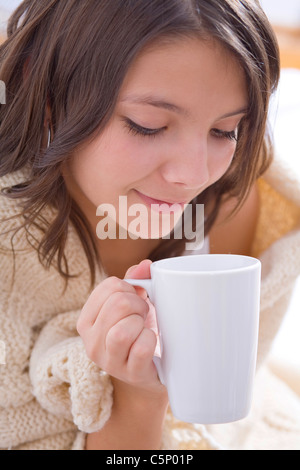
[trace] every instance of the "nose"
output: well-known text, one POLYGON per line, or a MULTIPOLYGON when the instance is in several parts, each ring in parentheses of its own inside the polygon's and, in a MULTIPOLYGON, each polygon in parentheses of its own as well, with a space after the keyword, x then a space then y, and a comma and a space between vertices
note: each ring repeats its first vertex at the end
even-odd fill
POLYGON ((170 155, 166 160, 161 170, 164 180, 171 184, 179 184, 187 189, 196 190, 207 185, 210 178, 208 162, 208 149, 206 139, 198 139, 194 141, 185 141, 182 145, 178 145, 169 155, 170 155))

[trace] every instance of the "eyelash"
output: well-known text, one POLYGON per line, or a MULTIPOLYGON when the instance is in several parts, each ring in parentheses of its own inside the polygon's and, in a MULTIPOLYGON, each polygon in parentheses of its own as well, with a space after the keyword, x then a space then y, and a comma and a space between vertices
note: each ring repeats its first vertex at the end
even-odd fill
POLYGON ((214 134, 214 136, 220 139, 228 139, 228 140, 237 142, 238 139, 237 132, 236 130, 229 132, 231 131, 222 131, 217 129, 213 129, 212 131, 214 134))
POLYGON ((151 129, 143 127, 135 123, 129 119, 125 118, 124 121, 126 126, 130 133, 134 135, 139 135, 145 137, 151 137, 153 138, 157 136, 166 129, 166 127, 158 129, 151 129))
MULTIPOLYGON (((131 134, 138 136, 154 138, 156 137, 168 128, 166 127, 156 129, 152 129, 143 127, 134 122, 127 118, 124 118, 125 125, 131 134)), ((225 139, 237 142, 238 138, 237 137, 237 131, 223 131, 216 129, 212 129, 214 136, 219 139, 225 139)))

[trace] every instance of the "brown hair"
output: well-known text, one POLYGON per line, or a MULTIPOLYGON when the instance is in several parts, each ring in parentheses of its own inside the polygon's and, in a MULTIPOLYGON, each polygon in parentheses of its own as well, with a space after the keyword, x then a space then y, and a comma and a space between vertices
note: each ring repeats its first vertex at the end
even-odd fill
MULTIPOLYGON (((87 0, 25 0, 9 19, 8 38, 0 48, 0 78, 6 85, 6 105, 0 106, 0 176, 25 168, 29 168, 29 177, 24 183, 6 189, 5 194, 11 198, 20 198, 23 203, 24 226, 28 231, 31 225, 40 226, 43 234, 37 248, 41 260, 47 267, 56 259, 57 270, 67 279, 70 275, 64 253, 69 222, 73 223, 78 233, 88 259, 93 283, 97 253, 93 237, 84 215, 68 193, 61 172, 62 163, 71 156, 76 146, 104 128, 113 112, 123 80, 132 62, 145 46, 164 37, 193 36, 216 39, 235 56, 244 70, 248 84, 250 110, 240 125, 238 144, 231 167, 222 178, 194 200, 193 204, 214 202, 206 221, 206 233, 212 227, 224 196, 236 196, 241 204, 254 181, 270 166, 272 151, 266 131, 267 112, 270 96, 276 87, 279 79, 279 56, 277 42, 267 18, 256 0, 87 0), (48 102, 51 110, 52 144, 46 149, 45 111, 48 102), (56 217, 49 223, 42 218, 42 208, 47 205, 56 209, 56 217)), ((182 253, 186 240, 163 240, 157 250, 150 255, 153 260, 182 253)))

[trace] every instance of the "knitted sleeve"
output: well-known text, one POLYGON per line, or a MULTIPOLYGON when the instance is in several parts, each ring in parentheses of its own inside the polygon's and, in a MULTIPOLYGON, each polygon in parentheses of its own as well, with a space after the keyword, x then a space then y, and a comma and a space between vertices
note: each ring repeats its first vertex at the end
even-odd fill
MULTIPOLYGON (((49 414, 49 419, 56 419, 55 431, 57 435, 67 430, 89 433, 99 430, 109 418, 112 404, 112 386, 110 378, 88 359, 82 341, 77 332, 76 325, 79 313, 90 292, 90 280, 86 258, 80 241, 74 229, 70 225, 66 250, 70 271, 75 274, 80 274, 69 282, 68 290, 64 291, 65 285, 54 265, 47 269, 42 265, 35 247, 43 232, 33 224, 26 230, 21 227, 24 221, 21 215, 19 201, 1 196, 0 213, 0 340, 6 347, 6 360, 0 382, 0 436, 2 427, 6 427, 8 409, 15 409, 14 417, 21 415, 20 420, 11 421, 11 432, 8 441, 9 446, 25 445, 26 436, 17 437, 16 423, 23 430, 25 420, 23 410, 36 398, 35 412, 36 418, 34 427, 49 414)), ((24 170, 0 178, 0 189, 22 183, 28 176, 24 170)), ((50 222, 56 213, 52 207, 45 207, 41 218, 50 222)), ((31 440, 44 439, 44 433, 36 434, 34 428, 31 440)), ((76 447, 80 446, 77 439, 76 447)))
POLYGON ((87 433, 94 432, 102 428, 110 416, 112 404, 112 386, 109 376, 102 371, 87 357, 82 340, 76 333, 76 321, 80 312, 70 312, 59 315, 50 321, 42 330, 32 352, 30 364, 30 376, 33 387, 33 392, 42 407, 54 415, 73 421, 80 431, 87 433))

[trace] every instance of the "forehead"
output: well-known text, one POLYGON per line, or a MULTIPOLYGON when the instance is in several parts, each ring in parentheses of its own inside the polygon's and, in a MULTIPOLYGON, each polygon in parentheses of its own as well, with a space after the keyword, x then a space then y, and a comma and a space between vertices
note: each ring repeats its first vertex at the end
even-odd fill
POLYGON ((187 38, 185 39, 177 39, 168 43, 157 43, 146 49, 135 59, 126 76, 119 97, 120 101, 133 103, 146 102, 149 97, 160 99, 171 102, 192 114, 196 109, 205 108, 207 112, 217 110, 226 113, 231 107, 247 105, 247 85, 244 72, 237 59, 218 43, 212 40, 208 41, 196 38, 187 38))

